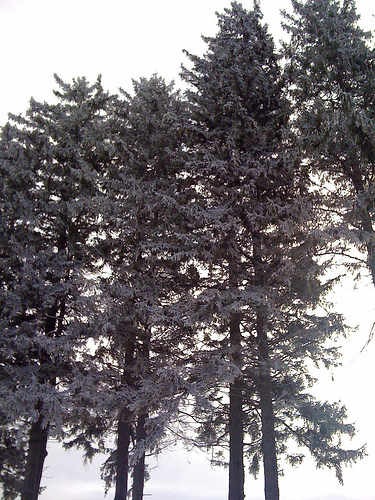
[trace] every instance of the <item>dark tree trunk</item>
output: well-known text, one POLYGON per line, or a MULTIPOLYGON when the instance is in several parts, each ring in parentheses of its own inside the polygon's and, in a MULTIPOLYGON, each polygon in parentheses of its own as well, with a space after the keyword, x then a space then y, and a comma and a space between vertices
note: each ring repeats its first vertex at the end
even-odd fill
MULTIPOLYGON (((129 450, 132 428, 132 424, 134 417, 131 411, 125 407, 119 414, 117 437, 116 464, 116 471, 115 494, 114 500, 126 500, 128 489, 129 461, 129 450)), ((124 355, 125 355, 123 372, 122 377, 122 383, 126 386, 131 387, 135 384, 133 378, 135 342, 137 332, 129 323, 125 322, 118 325, 118 334, 123 340, 124 355)))
MULTIPOLYGON (((31 425, 28 444, 28 451, 25 470, 25 477, 22 487, 21 500, 35 500, 38 498, 44 463, 47 453, 47 444, 49 432, 49 424, 43 425, 42 401, 40 401, 35 408, 39 415, 38 420, 31 425)), ((40 361, 39 382, 41 385, 48 383, 55 387, 56 380, 51 370, 53 366, 50 356, 46 351, 42 349, 40 355, 40 361)), ((61 317, 65 310, 65 303, 63 299, 61 302, 56 301, 46 317, 45 327, 45 334, 47 337, 55 331, 56 323, 56 316, 60 308, 61 317)))
MULTIPOLYGON (((256 325, 258 349, 259 371, 259 394, 261 417, 262 439, 262 449, 264 469, 265 495, 265 500, 279 500, 278 474, 276 445, 275 424, 273 409, 272 391, 269 350, 267 339, 267 332, 266 328, 267 318, 267 313, 260 306, 257 311, 256 325)), ((253 246, 253 259, 256 284, 260 287, 264 287, 265 277, 264 273, 265 267, 262 252, 262 236, 260 232, 252 232, 253 246)))
POLYGON ((229 467, 229 500, 244 500, 244 475, 243 452, 243 428, 242 405, 242 380, 236 379, 230 386, 230 398, 229 421, 229 444, 230 448, 229 467))
POLYGON ((363 208, 361 211, 361 221, 362 229, 366 232, 369 239, 366 245, 367 251, 367 265, 372 277, 373 284, 375 287, 375 242, 374 244, 375 237, 375 233, 373 229, 370 211, 368 208, 363 208))
MULTIPOLYGON (((150 364, 150 354, 151 332, 151 327, 147 323, 144 327, 143 338, 139 354, 140 370, 139 376, 147 377, 149 372, 150 364)), ((145 454, 144 452, 134 466, 133 475, 132 500, 142 500, 145 480, 145 454)), ((137 444, 145 440, 147 436, 146 431, 147 408, 146 408, 138 414, 138 418, 136 432, 136 440, 137 444)), ((147 407, 147 402, 145 402, 145 406, 147 407)))
MULTIPOLYGON (((134 466, 133 477, 132 500, 142 500, 145 480, 145 454, 144 452, 134 466)), ((137 443, 138 443, 146 439, 146 427, 145 427, 147 415, 145 414, 140 414, 138 417, 138 421, 137 425, 136 436, 137 443)))
MULTIPOLYGON (((229 458, 229 491, 228 500, 244 500, 244 474, 243 451, 243 381, 241 377, 237 377, 230 386, 229 431, 229 447, 230 451, 229 458)), ((238 313, 232 313, 230 321, 230 345, 232 353, 232 361, 237 367, 241 369, 242 362, 241 347, 241 334, 240 329, 241 315, 238 313)), ((233 259, 230 263, 229 280, 231 287, 238 287, 237 278, 237 267, 233 259)))
POLYGON ((367 251, 367 265, 372 277, 373 284, 375 287, 375 245, 374 241, 375 237, 375 233, 372 226, 371 216, 368 210, 363 210, 362 219, 362 229, 366 232, 370 240, 366 243, 367 251))
POLYGON ((257 331, 259 346, 259 361, 260 365, 259 386, 259 390, 262 430, 262 448, 264 469, 265 491, 265 500, 279 500, 278 474, 275 429, 275 423, 273 409, 271 378, 269 362, 269 354, 264 320, 259 312, 257 322, 257 331))
POLYGON ((128 486, 129 458, 129 451, 131 428, 130 413, 125 411, 118 423, 117 447, 116 462, 116 476, 115 495, 114 500, 126 500, 127 496, 128 486))
POLYGON ((43 427, 43 417, 41 414, 38 421, 32 424, 29 435, 28 450, 25 472, 25 478, 22 487, 21 500, 37 500, 39 492, 44 463, 47 453, 48 426, 43 427))

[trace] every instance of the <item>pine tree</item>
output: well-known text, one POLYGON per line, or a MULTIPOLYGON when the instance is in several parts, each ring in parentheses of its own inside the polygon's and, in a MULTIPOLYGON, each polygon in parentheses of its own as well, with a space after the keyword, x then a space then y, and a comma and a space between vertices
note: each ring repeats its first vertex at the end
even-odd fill
MULTIPOLYGON (((145 473, 145 452, 156 448, 165 431, 165 425, 177 410, 177 401, 182 394, 178 373, 179 369, 174 367, 182 345, 192 345, 193 338, 182 313, 184 296, 188 296, 195 277, 191 260, 191 246, 189 228, 192 218, 189 203, 189 176, 185 174, 183 123, 185 112, 185 105, 179 94, 161 78, 155 75, 150 79, 134 81, 134 96, 124 95, 120 108, 126 109, 117 139, 117 172, 110 190, 117 206, 110 218, 111 232, 108 238, 109 253, 106 261, 111 273, 106 282, 108 329, 106 351, 110 361, 106 371, 110 380, 115 365, 118 374, 113 379, 112 392, 106 400, 117 422, 117 447, 104 468, 108 486, 114 481, 116 485, 116 499, 125 499, 127 492, 129 467, 133 465, 133 480, 132 495, 134 499, 142 498, 145 473), (176 377, 175 388, 171 384, 176 377), (132 434, 135 445, 131 446, 132 434)), ((108 379, 103 378, 103 388, 107 391, 108 379)))
MULTIPOLYGON (((271 37, 260 23, 261 15, 258 4, 254 4, 254 11, 246 12, 239 4, 233 3, 231 10, 227 9, 224 15, 219 15, 219 34, 214 38, 205 38, 209 48, 205 56, 201 58, 188 54, 194 69, 184 71, 185 79, 197 90, 188 94, 194 106, 193 115, 199 143, 199 158, 202 181, 209 194, 208 202, 212 207, 212 225, 217 247, 213 249, 213 264, 221 268, 218 277, 226 291, 222 298, 227 310, 225 318, 228 324, 232 362, 243 371, 243 328, 245 305, 249 298, 247 288, 248 284, 253 281, 257 266, 259 239, 268 208, 266 202, 272 188, 276 194, 278 179, 282 178, 283 166, 279 158, 275 158, 281 135, 281 130, 287 119, 287 107, 280 90, 280 74, 271 37), (268 182, 267 176, 278 168, 280 172, 268 182)), ((230 384, 229 427, 230 440, 229 479, 229 500, 244 499, 243 446, 243 372, 230 384)), ((273 417, 272 412, 264 421, 264 425, 271 423, 273 433, 273 417)), ((263 343, 259 320, 259 346, 263 343)), ((288 177, 287 166, 282 183, 287 182, 288 177)), ((269 460, 276 462, 275 448, 269 460)), ((265 458, 269 448, 265 448, 265 458)))
MULTIPOLYGON (((290 81, 290 91, 295 110, 295 126, 298 131, 300 145, 311 173, 323 189, 328 185, 328 195, 324 201, 329 212, 328 231, 333 242, 333 253, 347 254, 347 242, 367 254, 367 266, 375 284, 375 260, 373 219, 374 201, 373 173, 375 153, 374 130, 374 52, 369 46, 371 34, 363 31, 358 25, 359 17, 356 12, 355 1, 311 0, 304 2, 292 1, 294 15, 285 14, 285 27, 291 36, 290 42, 284 47, 290 81)), ((349 251, 355 260, 356 255, 349 251)))
MULTIPOLYGON (((203 58, 187 54, 193 67, 183 71, 184 78, 194 88, 187 93, 191 104, 191 127, 194 137, 192 168, 200 190, 206 197, 205 223, 212 236, 207 258, 208 288, 202 290, 199 298, 206 313, 205 323, 212 322, 211 344, 215 345, 219 357, 224 355, 222 346, 227 344, 227 355, 237 374, 229 385, 229 500, 244 499, 243 471, 244 437, 245 431, 256 441, 260 436, 265 475, 265 494, 267 500, 279 499, 277 453, 283 449, 283 436, 276 428, 288 423, 281 418, 275 393, 278 384, 292 383, 295 390, 283 401, 296 418, 304 419, 297 402, 310 382, 304 359, 311 354, 316 362, 322 357, 329 364, 329 352, 324 353, 323 342, 341 329, 339 318, 335 315, 319 318, 307 313, 318 305, 325 290, 320 277, 324 270, 313 258, 318 243, 313 236, 307 178, 291 148, 288 128, 289 108, 283 93, 281 74, 272 39, 262 24, 259 5, 255 2, 253 11, 245 11, 241 5, 233 2, 223 15, 218 15, 219 31, 215 38, 204 38, 209 47, 203 58), (307 349, 309 343, 314 345, 314 354, 307 349), (278 367, 283 364, 281 380, 278 367)), ((346 459, 345 452, 331 451, 326 454, 326 465, 339 453, 338 469, 346 459)), ((245 453, 253 454, 253 466, 257 469, 259 444, 251 443, 245 453)), ((346 427, 338 422, 335 431, 346 433, 346 427)), ((325 444, 332 449, 333 433, 327 437, 325 444)), ((362 456, 360 451, 352 454, 350 458, 362 456)), ((309 407, 315 406, 310 398, 309 407)), ((212 422, 220 421, 216 415, 212 422)))
POLYGON ((52 105, 31 100, 30 107, 25 117, 11 116, 11 122, 2 130, 1 172, 2 178, 1 239, 4 243, 1 267, 1 359, 2 367, 1 388, 2 392, 1 413, 5 415, 7 423, 21 427, 21 431, 28 432, 27 458, 21 495, 22 500, 36 499, 39 491, 48 435, 59 435, 70 405, 70 387, 73 383, 78 351, 86 344, 86 326, 95 297, 95 274, 100 269, 101 259, 98 249, 101 233, 101 210, 106 204, 105 167, 111 160, 107 114, 112 104, 112 98, 102 90, 100 79, 91 87, 85 79, 79 79, 68 85, 56 76, 60 90, 55 92, 59 102, 52 105))
MULTIPOLYGON (((0 481, 5 499, 14 500, 20 491, 24 476, 23 471, 25 456, 25 433, 20 433, 18 427, 3 409, 0 413, 0 481)), ((11 243, 14 224, 17 216, 12 210, 10 205, 7 201, 7 193, 6 182, 3 182, 7 175, 4 167, 4 163, 6 159, 5 150, 6 152, 5 143, 6 133, 3 133, 1 137, 0 156, 0 176, 2 180, 0 184, 0 260, 1 264, 0 269, 0 284, 1 282, 0 309, 1 313, 0 320, 0 327, 1 331, 5 330, 7 324, 4 316, 4 311, 6 306, 5 291, 13 279, 12 267, 9 264, 12 258, 12 247, 11 243)), ((0 383, 2 388, 8 377, 6 369, 8 356, 1 342, 0 353, 0 383)))

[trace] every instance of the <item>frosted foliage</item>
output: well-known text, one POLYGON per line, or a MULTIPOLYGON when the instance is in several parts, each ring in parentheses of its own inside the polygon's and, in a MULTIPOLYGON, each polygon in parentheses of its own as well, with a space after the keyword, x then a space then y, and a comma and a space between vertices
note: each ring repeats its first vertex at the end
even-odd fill
POLYGON ((56 93, 60 103, 52 105, 31 100, 30 107, 25 117, 11 117, 11 121, 3 128, 1 138, 1 259, 0 263, 1 345, 1 395, 0 412, 11 423, 15 423, 23 437, 30 425, 38 421, 53 434, 60 436, 72 402, 72 388, 77 386, 74 376, 80 370, 79 351, 86 343, 89 334, 89 324, 99 296, 98 275, 102 261, 100 253, 101 212, 108 205, 107 186, 109 171, 106 167, 112 159, 112 146, 109 140, 109 112, 115 100, 102 90, 100 79, 91 87, 84 78, 67 85, 56 77, 60 90, 56 93))
POLYGON ((144 454, 156 453, 180 439, 186 446, 208 449, 215 464, 226 465, 228 448, 232 457, 234 428, 240 438, 240 453, 246 467, 257 475, 262 457, 267 468, 272 459, 276 484, 279 456, 298 466, 309 451, 319 467, 328 466, 342 481, 342 466, 363 456, 364 449, 346 450, 340 440, 355 433, 341 404, 317 401, 309 392, 315 381, 310 366, 332 368, 340 362, 336 339, 347 333, 343 319, 325 298, 336 282, 335 256, 346 257, 354 244, 361 253, 357 261, 343 261, 352 270, 365 261, 375 277, 373 232, 374 80, 369 35, 359 30, 353 1, 309 0, 303 3, 292 0, 294 14, 284 16, 292 40, 283 48, 282 65, 257 3, 250 12, 234 1, 218 18, 218 33, 205 39, 207 52, 201 57, 185 52, 190 64, 181 73, 189 88, 184 95, 157 75, 133 82, 133 92, 113 96, 103 90, 100 78, 91 86, 84 77, 66 83, 56 76, 56 105, 31 101, 26 116, 11 116, 0 136, 0 453, 9 467, 0 476, 9 499, 15 498, 27 473, 25 457, 32 443, 29 437, 36 428, 60 439, 66 448, 79 447, 88 460, 101 451, 107 456, 101 472, 107 489, 114 484, 119 498, 129 489, 119 476, 145 479, 144 454))
POLYGON ((357 270, 367 266, 374 282, 375 277, 374 238, 372 219, 374 204, 374 191, 373 178, 375 145, 374 126, 374 77, 373 50, 369 45, 373 42, 371 33, 364 32, 358 25, 359 17, 356 12, 355 2, 349 1, 343 3, 326 0, 311 0, 304 4, 293 1, 294 15, 285 15, 286 28, 291 35, 291 41, 285 48, 287 71, 290 81, 290 94, 295 107, 295 126, 298 132, 299 146, 314 179, 319 183, 322 196, 320 202, 323 208, 320 218, 326 221, 327 227, 326 233, 331 242, 333 254, 342 255, 349 270, 357 270), (346 258, 354 252, 348 250, 352 244, 362 253, 367 254, 367 258, 346 258))
MULTIPOLYGON (((197 302, 205 326, 204 345, 211 354, 236 365, 241 372, 243 420, 243 431, 248 435, 246 453, 250 457, 253 473, 258 471, 262 437, 260 414, 265 396, 260 390, 261 381, 267 378, 272 386, 273 409, 278 452, 288 454, 287 441, 306 434, 306 439, 297 442, 309 450, 321 465, 320 453, 325 453, 325 464, 336 468, 339 478, 341 464, 361 456, 363 449, 347 453, 339 448, 331 449, 336 433, 347 433, 343 419, 336 421, 335 428, 322 443, 319 450, 309 436, 309 422, 298 403, 313 382, 308 369, 308 360, 329 366, 337 362, 338 353, 332 342, 335 336, 343 332, 341 318, 333 313, 326 313, 325 294, 334 283, 325 281, 326 266, 316 258, 327 242, 318 224, 316 201, 304 164, 300 159, 293 129, 289 127, 291 107, 286 98, 283 79, 271 37, 261 22, 261 14, 257 3, 251 12, 246 11, 234 1, 231 8, 218 15, 219 32, 214 38, 204 38, 208 47, 205 56, 199 57, 187 53, 192 69, 183 68, 183 76, 190 85, 191 132, 196 143, 190 164, 203 195, 206 227, 211 236, 204 263, 207 269, 206 286, 199 291, 197 302), (304 423, 295 435, 294 424, 297 420, 304 423), (318 308, 322 313, 313 315, 318 308)), ((232 408, 221 394, 222 383, 218 382, 217 389, 207 388, 207 398, 213 404, 204 409, 206 421, 201 417, 198 432, 199 439, 211 446, 225 444, 228 434, 228 415, 232 408)), ((319 407, 309 395, 304 401, 318 419, 319 407)), ((222 462, 222 455, 219 447, 218 462, 222 462)))

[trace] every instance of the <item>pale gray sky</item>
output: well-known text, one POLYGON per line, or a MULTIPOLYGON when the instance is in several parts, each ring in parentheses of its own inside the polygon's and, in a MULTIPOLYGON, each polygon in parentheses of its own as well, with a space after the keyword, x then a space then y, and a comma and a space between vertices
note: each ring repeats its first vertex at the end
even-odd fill
MULTIPOLYGON (((131 78, 148 77, 157 72, 167 80, 178 79, 181 63, 185 60, 181 49, 186 49, 193 53, 202 53, 205 47, 199 36, 214 34, 216 30, 215 11, 223 12, 223 8, 230 5, 230 0, 115 0, 0 0, 0 41, 1 45, 0 112, 0 124, 5 123, 8 112, 22 113, 26 110, 30 96, 38 100, 50 100, 54 84, 53 73, 57 73, 65 80, 84 75, 92 82, 101 72, 104 86, 114 92, 119 87, 131 90, 131 78)), ((283 34, 279 27, 279 8, 289 9, 289 0, 261 0, 265 19, 277 41, 283 34)), ((358 9, 363 15, 363 23, 367 29, 373 24, 372 13, 372 1, 358 0, 358 9)), ((245 0, 243 6, 251 8, 253 0, 245 0)))
MULTIPOLYGON (((92 82, 101 72, 104 87, 115 92, 119 86, 131 91, 131 78, 150 77, 155 72, 169 80, 175 79, 177 84, 181 63, 185 61, 182 48, 199 55, 205 50, 200 35, 213 35, 216 30, 215 11, 223 12, 223 8, 230 5, 229 0, 0 0, 0 45, 1 49, 0 108, 0 125, 6 122, 8 112, 25 113, 31 96, 38 100, 51 100, 54 86, 53 72, 68 82, 72 77, 85 76, 92 82)), ((373 392, 375 349, 375 340, 363 354, 358 354, 366 341, 375 318, 375 293, 369 279, 357 291, 341 288, 336 295, 341 311, 347 314, 350 325, 361 325, 350 339, 344 341, 343 368, 337 371, 334 382, 324 373, 316 390, 320 397, 345 402, 351 420, 356 422, 360 431, 354 442, 359 446, 367 441, 369 456, 344 474, 345 486, 341 488, 332 471, 316 470, 311 462, 296 469, 285 468, 285 477, 281 479, 281 500, 375 500, 372 475, 375 461, 375 441, 373 392)), ((159 461, 159 467, 153 470, 145 491, 152 500, 227 500, 227 470, 211 469, 206 456, 178 451, 164 454, 159 461)), ((42 484, 48 486, 41 500, 100 500, 104 497, 102 484, 99 478, 100 459, 87 468, 82 466, 80 455, 76 453, 63 454, 57 445, 51 443, 42 484)), ((289 0, 261 0, 264 18, 277 40, 284 35, 279 27, 279 8, 290 10, 289 0)), ((368 0, 357 0, 358 11, 362 14, 362 25, 368 30, 375 26, 372 16, 375 6, 368 0)), ((249 500, 261 500, 263 496, 263 481, 261 475, 257 481, 247 477, 246 494, 249 500)), ((242 1, 245 7, 251 8, 253 1, 242 1)))

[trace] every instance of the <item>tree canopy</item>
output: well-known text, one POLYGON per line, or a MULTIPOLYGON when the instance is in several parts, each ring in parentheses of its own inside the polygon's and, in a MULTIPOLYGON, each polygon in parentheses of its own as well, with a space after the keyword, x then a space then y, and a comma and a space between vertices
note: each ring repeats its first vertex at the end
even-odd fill
POLYGON ((244 467, 257 475, 263 462, 266 500, 278 500, 280 463, 300 464, 308 451, 319 467, 333 468, 342 483, 342 467, 364 457, 364 448, 346 449, 341 440, 356 433, 341 403, 320 401, 310 393, 315 380, 311 367, 335 368, 341 353, 335 340, 346 334, 345 321, 326 299, 339 280, 336 264, 344 262, 349 271, 364 262, 375 283, 373 171, 375 154, 373 52, 370 35, 359 28, 354 1, 292 0, 293 14, 283 13, 290 39, 278 54, 257 1, 249 11, 235 1, 219 15, 217 35, 203 38, 207 51, 201 56, 185 53, 188 61, 181 72, 188 89, 183 93, 157 75, 133 81, 133 92, 111 95, 103 89, 100 78, 92 85, 83 77, 67 83, 56 76, 55 104, 32 101, 25 116, 13 116, 2 129, 0 141, 0 457, 0 479, 5 499, 37 500, 49 437, 57 437, 66 448, 81 447, 87 460, 97 453, 107 454, 101 473, 107 488, 115 484, 115 500, 141 499, 147 474, 146 457, 178 439, 213 452, 214 462, 229 465, 229 500, 244 500, 244 467))

